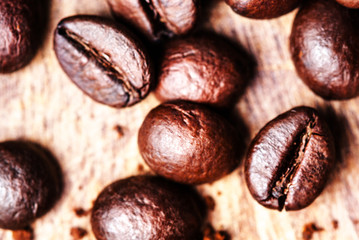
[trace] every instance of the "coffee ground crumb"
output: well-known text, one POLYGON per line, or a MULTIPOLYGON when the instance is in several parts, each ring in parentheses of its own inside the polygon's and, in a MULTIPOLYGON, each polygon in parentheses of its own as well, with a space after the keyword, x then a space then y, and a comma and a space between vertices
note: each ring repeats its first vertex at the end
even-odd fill
POLYGON ((123 127, 119 125, 115 125, 113 129, 117 132, 119 138, 122 138, 124 136, 124 132, 123 127))
POLYGON ((213 227, 212 226, 208 224, 205 228, 203 234, 203 240, 229 240, 231 239, 229 234, 227 232, 223 231, 215 231, 213 227))
POLYGON ((70 231, 70 234, 73 238, 73 240, 77 240, 81 239, 85 236, 87 235, 87 230, 84 229, 80 227, 72 227, 70 231))
POLYGON ((143 172, 144 170, 144 166, 142 164, 138 164, 138 170, 139 172, 143 172))
POLYGON ((332 225, 334 229, 338 229, 339 223, 337 220, 333 220, 332 223, 332 225))
POLYGON ((303 240, 311 240, 313 236, 313 235, 315 232, 319 232, 324 230, 324 228, 320 227, 319 227, 314 223, 309 223, 305 225, 304 225, 302 233, 302 236, 303 240))
POLYGON ((74 208, 73 211, 75 212, 76 216, 81 217, 83 217, 89 215, 91 213, 91 209, 87 210, 84 209, 80 207, 76 208, 74 208))
POLYGON ((16 230, 12 232, 13 238, 13 240, 34 240, 34 236, 33 229, 29 226, 24 229, 20 230, 16 230))

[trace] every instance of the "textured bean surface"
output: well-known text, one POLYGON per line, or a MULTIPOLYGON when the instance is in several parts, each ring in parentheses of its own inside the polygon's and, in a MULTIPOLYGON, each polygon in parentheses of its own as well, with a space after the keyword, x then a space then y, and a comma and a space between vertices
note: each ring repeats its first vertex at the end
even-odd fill
POLYGON ((245 83, 249 81, 249 68, 248 64, 249 60, 245 55, 229 43, 218 37, 209 34, 173 40, 166 46, 160 70, 159 79, 155 92, 156 96, 162 101, 180 99, 209 104, 221 107, 230 105, 236 102, 240 93, 244 90, 245 83))
POLYGON ((0 143, 0 228, 13 229, 20 229, 25 227, 36 219, 44 214, 54 205, 55 201, 59 198, 61 190, 61 178, 57 169, 53 162, 36 146, 30 143, 24 142, 9 141, 0 143))
POLYGON ((226 3, 237 13, 243 16, 251 18, 260 19, 269 19, 278 17, 283 15, 291 11, 298 6, 301 0, 226 0, 226 3))
POLYGON ((262 128, 253 140, 249 148, 245 165, 246 182, 253 197, 261 204, 267 207, 280 210, 299 210, 309 205, 320 193, 324 187, 335 160, 334 140, 325 122, 319 118, 315 110, 311 108, 303 107, 297 107, 275 118, 262 128))
POLYGON ((34 55, 36 46, 35 42, 36 40, 36 25, 39 24, 38 14, 39 16, 38 7, 40 0, 19 0, 15 1, 11 0, 1 0, 0 3, 0 73, 15 71, 28 63, 34 55))
POLYGON ((318 0, 306 2, 298 13, 294 21, 292 32, 290 38, 290 48, 293 60, 297 70, 298 74, 307 85, 317 94, 327 99, 346 99, 354 97, 359 94, 359 32, 357 29, 359 22, 359 10, 350 10, 340 5, 334 1, 318 0))
POLYGON ((135 26, 152 40, 157 40, 164 36, 169 36, 185 34, 186 33, 193 28, 196 22, 198 14, 198 0, 118 0, 107 0, 108 3, 114 15, 119 18, 127 21, 135 26))
POLYGON ((123 107, 130 106, 140 101, 148 94, 152 75, 149 57, 145 52, 144 48, 137 38, 133 35, 123 26, 116 26, 115 23, 107 19, 93 16, 75 16, 61 20, 57 27, 54 38, 54 48, 58 59, 63 69, 72 81, 82 90, 93 99, 101 103, 116 107, 123 107))
POLYGON ((236 132, 226 119, 212 111, 201 105, 183 101, 165 103, 152 110, 146 117, 139 131, 138 139, 139 149, 142 156, 151 169, 160 175, 179 182, 195 184, 211 182, 220 178, 232 171, 239 163, 237 154, 240 144, 236 137, 236 132))
POLYGON ((163 179, 158 177, 150 177, 138 176, 117 181, 106 187, 100 194, 96 200, 92 213, 91 222, 92 228, 98 240, 115 240, 119 239, 126 240, 132 239, 141 240, 161 239, 166 240, 189 240, 198 239, 203 223, 204 217, 201 212, 200 207, 201 202, 196 199, 196 193, 189 188, 163 179))

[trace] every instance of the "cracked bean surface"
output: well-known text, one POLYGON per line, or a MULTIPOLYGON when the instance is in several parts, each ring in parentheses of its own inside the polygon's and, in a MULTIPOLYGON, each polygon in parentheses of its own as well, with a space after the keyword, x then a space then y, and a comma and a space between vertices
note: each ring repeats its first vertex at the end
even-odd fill
POLYGON ((142 100, 148 94, 152 80, 152 67, 150 59, 140 41, 122 25, 117 25, 110 20, 93 16, 73 16, 60 21, 55 32, 54 41, 54 47, 57 57, 62 68, 72 81, 83 91, 95 101, 115 107, 123 107, 130 106, 142 100))
POLYGON ((253 140, 249 148, 245 164, 245 174, 247 185, 254 199, 264 206, 270 208, 280 210, 298 210, 304 208, 314 201, 323 189, 335 159, 335 154, 334 141, 329 129, 324 121, 313 108, 306 107, 297 107, 278 116, 262 128, 253 140))

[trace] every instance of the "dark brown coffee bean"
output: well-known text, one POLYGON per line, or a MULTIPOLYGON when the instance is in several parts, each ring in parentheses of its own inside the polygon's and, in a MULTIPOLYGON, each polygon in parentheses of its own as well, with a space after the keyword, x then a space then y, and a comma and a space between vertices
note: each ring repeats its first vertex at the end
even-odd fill
POLYGON ((249 148, 245 165, 245 174, 248 187, 253 197, 261 204, 266 207, 279 210, 298 210, 304 208, 314 201, 324 188, 326 181, 331 170, 335 159, 335 152, 333 138, 326 124, 318 115, 314 109, 307 107, 297 107, 278 116, 263 127, 253 140, 249 148))
POLYGON ((359 8, 359 1, 357 0, 335 0, 339 3, 346 7, 351 8, 359 8))
POLYGON ((168 36, 185 34, 194 27, 198 13, 198 0, 107 0, 108 3, 114 15, 119 18, 127 21, 136 27, 151 39, 154 40, 158 40, 163 36, 168 36))
POLYGON ((291 11, 296 8, 300 4, 301 0, 279 0, 275 1, 271 0, 226 0, 226 3, 237 13, 243 16, 256 19, 266 19, 275 18, 283 15, 291 11))
POLYGON ((0 143, 0 228, 10 229, 14 230, 24 228, 36 219, 44 214, 53 206, 55 202, 60 196, 62 184, 60 174, 54 162, 38 146, 31 143, 18 141, 10 141, 0 143))
POLYGON ((110 20, 93 16, 74 16, 61 20, 55 32, 54 41, 54 48, 58 59, 63 69, 75 84, 88 95, 95 100, 101 103, 116 107, 123 107, 130 106, 142 100, 149 92, 152 79, 152 69, 150 59, 140 41, 133 35, 123 25, 117 25, 110 20))
POLYGON ((35 27, 39 24, 38 11, 39 0, 0 0, 0 73, 6 73, 15 71, 27 64, 32 58, 36 49, 36 37, 37 33, 35 27))
POLYGON ((298 13, 294 21, 292 31, 290 38, 290 48, 293 60, 298 74, 303 81, 318 95, 326 99, 346 99, 354 97, 359 94, 359 32, 357 28, 359 24, 359 11, 346 8, 333 1, 321 0, 305 1, 305 3, 298 13))
POLYGON ((146 117, 139 131, 138 140, 139 149, 142 156, 151 169, 160 175, 178 182, 193 184, 197 184, 215 181, 230 172, 237 166, 238 162, 237 154, 238 144, 235 132, 229 123, 221 116, 202 105, 183 101, 176 101, 162 104, 151 111, 146 117))
POLYGON ((189 188, 163 179, 158 177, 142 176, 138 176, 117 181, 108 186, 101 192, 96 201, 92 210, 91 223, 93 232, 98 240, 125 240, 129 239, 148 240, 156 239, 171 240, 190 240, 197 239, 202 229, 203 221, 205 216, 202 213, 199 199, 195 192, 189 188))
POLYGON ((238 52, 238 50, 222 39, 213 35, 202 35, 204 36, 190 37, 173 40, 166 46, 160 72, 158 85, 155 91, 156 97, 162 101, 175 100, 180 99, 209 104, 220 107, 232 105, 237 99, 246 82, 247 75, 246 57, 238 52))

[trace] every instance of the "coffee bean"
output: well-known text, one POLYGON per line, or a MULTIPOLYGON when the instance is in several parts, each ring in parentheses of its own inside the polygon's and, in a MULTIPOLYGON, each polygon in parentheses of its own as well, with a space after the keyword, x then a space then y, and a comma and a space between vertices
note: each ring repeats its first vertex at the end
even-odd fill
POLYGON ((176 239, 181 240, 190 240, 197 239, 202 229, 203 222, 205 215, 200 206, 201 202, 195 191, 186 186, 180 185, 163 179, 158 177, 144 176, 137 176, 117 181, 106 187, 100 194, 96 200, 93 209, 91 219, 92 230, 98 240, 133 239, 149 240, 154 239, 172 240, 176 239))
POLYGON ((222 38, 207 34, 203 35, 177 39, 172 41, 166 46, 160 70, 158 85, 155 91, 156 97, 162 101, 175 100, 180 99, 209 104, 219 107, 228 106, 236 102, 238 96, 243 89, 247 79, 247 64, 248 60, 245 55, 240 53, 236 48, 222 38))
POLYGON ((36 32, 36 25, 40 24, 39 19, 40 14, 38 10, 40 2, 39 0, 1 0, 0 3, 0 73, 8 73, 19 69, 28 63, 34 55, 36 48, 37 48, 36 43, 38 32, 36 32))
POLYGON ((64 71, 79 88, 96 101, 115 107, 123 107, 130 106, 142 100, 149 92, 152 79, 152 69, 150 60, 143 46, 138 39, 127 30, 123 25, 117 25, 110 20, 93 16, 73 16, 60 21, 55 32, 54 41, 54 48, 58 59, 64 71))
POLYGON ((335 0, 339 3, 346 7, 351 8, 359 8, 359 1, 357 0, 335 0))
POLYGON ((158 40, 164 36, 169 36, 185 34, 194 27, 198 13, 198 0, 107 0, 108 3, 114 15, 118 18, 123 19, 136 27, 151 39, 154 40, 158 40))
POLYGON ((269 19, 278 17, 290 12, 297 7, 301 2, 301 0, 279 0, 275 1, 271 0, 245 0, 247 1, 239 0, 226 0, 226 3, 237 13, 241 15, 249 18, 260 19, 269 19))
POLYGON ((290 39, 290 49, 295 66, 298 74, 305 84, 318 95, 326 99, 346 99, 358 96, 359 92, 359 32, 357 28, 359 24, 359 11, 347 9, 334 1, 317 0, 306 1, 295 18, 290 39))
POLYGON ((61 181, 60 174, 54 162, 37 145, 31 143, 19 141, 8 141, 0 143, 0 228, 10 229, 14 230, 23 228, 30 224, 37 218, 45 214, 54 204, 59 197, 61 192, 61 181))
POLYGON ((318 115, 314 109, 307 107, 298 107, 280 115, 271 121, 262 128, 253 140, 249 148, 245 165, 245 173, 247 185, 254 199, 264 206, 270 208, 280 210, 296 210, 304 208, 314 201, 323 189, 334 162, 335 156, 335 152, 333 138, 325 122, 318 115))
POLYGON ((160 175, 178 182, 193 184, 197 184, 215 181, 232 171, 238 164, 237 151, 239 143, 238 143, 235 131, 226 119, 202 105, 183 101, 176 101, 162 104, 151 111, 146 117, 139 131, 138 142, 140 152, 145 161, 151 169, 160 175))

